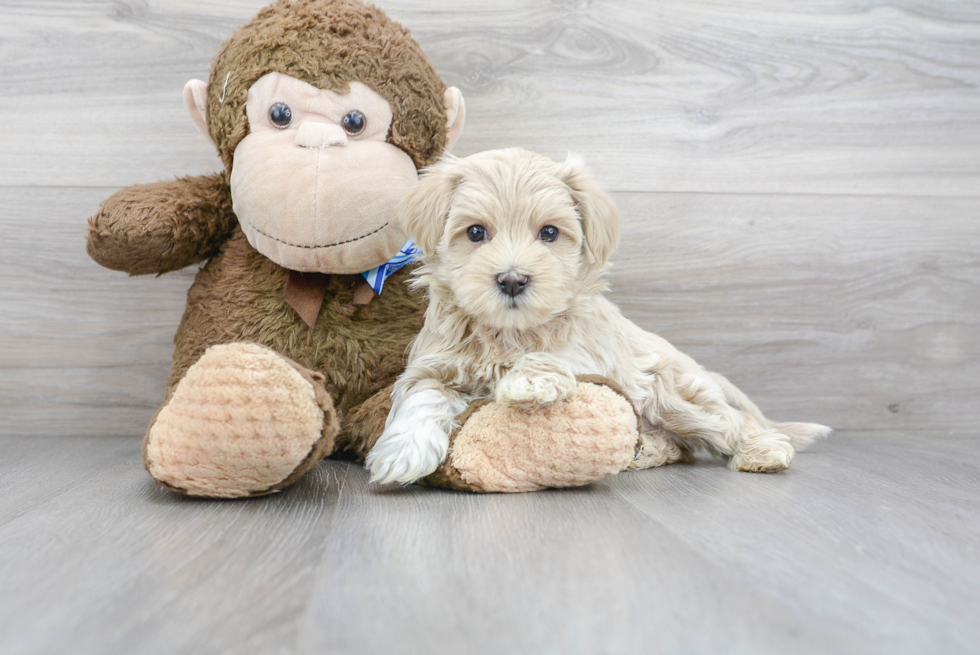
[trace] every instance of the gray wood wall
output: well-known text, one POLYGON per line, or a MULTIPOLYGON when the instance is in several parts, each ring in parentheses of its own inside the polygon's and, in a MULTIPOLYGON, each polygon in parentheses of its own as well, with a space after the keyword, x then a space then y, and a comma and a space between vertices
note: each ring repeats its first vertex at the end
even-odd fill
MULTIPOLYGON (((773 418, 820 421, 844 429, 977 433, 980 381, 980 8, 976 2, 597 0, 481 0, 473 2, 385 0, 380 5, 411 29, 447 81, 463 89, 469 114, 457 155, 516 144, 555 157, 577 150, 619 202, 624 214, 624 241, 613 277, 613 298, 642 326, 660 333, 748 391, 773 418)), ((163 394, 174 334, 194 271, 135 279, 97 267, 84 252, 85 222, 101 201, 121 186, 218 170, 217 157, 183 112, 181 89, 188 78, 206 78, 210 61, 222 41, 265 0, 1 0, 0 16, 0 435, 141 435, 163 394)))

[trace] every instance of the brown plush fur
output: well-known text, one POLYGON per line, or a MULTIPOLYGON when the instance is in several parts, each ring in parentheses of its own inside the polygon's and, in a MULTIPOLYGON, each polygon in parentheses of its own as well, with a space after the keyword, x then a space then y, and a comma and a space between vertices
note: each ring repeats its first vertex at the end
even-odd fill
POLYGON ((197 177, 186 177, 171 181, 132 186, 120 191, 105 201, 96 215, 89 220, 88 252, 91 257, 105 267, 134 275, 167 273, 203 261, 214 255, 238 222, 233 211, 229 187, 222 173, 197 177))
POLYGON ((340 455, 362 459, 380 430, 389 407, 390 386, 404 367, 407 345, 421 327, 425 300, 404 283, 413 267, 405 267, 386 282, 383 292, 366 305, 353 305, 355 275, 333 275, 314 329, 310 329, 281 297, 289 272, 250 247, 233 212, 229 184, 235 148, 249 130, 245 106, 249 86, 268 72, 282 72, 316 86, 343 93, 352 81, 364 82, 389 102, 394 116, 387 141, 405 151, 419 167, 435 160, 447 146, 446 114, 443 103, 446 87, 409 33, 375 7, 353 0, 279 0, 262 11, 224 43, 214 62, 208 91, 207 116, 209 131, 225 165, 224 173, 125 188, 108 199, 89 222, 88 253, 101 265, 135 275, 164 273, 207 260, 188 293, 187 308, 176 336, 173 366, 168 382, 168 399, 187 372, 211 345, 247 342, 263 345, 297 365, 318 399, 332 400, 329 424, 302 464, 280 483, 260 493, 287 485, 336 448, 340 455), (344 429, 334 440, 337 428, 334 410, 344 429))
POLYGON ((335 406, 342 416, 375 393, 391 384, 404 367, 406 346, 421 327, 423 306, 421 294, 411 291, 406 282, 412 267, 405 267, 387 280, 383 293, 364 306, 352 305, 355 276, 332 276, 316 326, 311 330, 281 296, 289 272, 257 252, 249 245, 240 229, 236 228, 217 254, 199 273, 188 294, 188 305, 176 336, 173 368, 167 385, 172 390, 187 370, 213 344, 243 341, 261 344, 308 368, 324 374, 326 391, 333 397, 335 406))
POLYGON ((281 72, 323 89, 345 93, 350 82, 361 81, 388 101, 394 114, 388 141, 408 153, 418 168, 433 163, 446 147, 446 117, 442 99, 447 88, 408 31, 375 7, 353 0, 279 0, 261 11, 254 19, 239 29, 219 51, 210 75, 207 114, 209 132, 230 175, 234 149, 249 131, 244 109, 248 90, 261 76, 271 72, 281 72))
POLYGON ((332 456, 339 459, 349 459, 360 462, 364 460, 382 432, 391 408, 391 394, 393 385, 389 385, 362 403, 351 410, 340 434, 337 440, 337 447, 332 456))

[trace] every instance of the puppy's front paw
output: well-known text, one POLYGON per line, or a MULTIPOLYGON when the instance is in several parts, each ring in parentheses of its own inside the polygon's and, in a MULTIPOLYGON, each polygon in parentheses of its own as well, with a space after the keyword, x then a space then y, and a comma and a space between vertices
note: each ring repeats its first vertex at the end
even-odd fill
POLYGON ((575 379, 571 377, 553 373, 514 373, 504 376, 498 385, 495 397, 496 402, 506 407, 529 409, 549 405, 564 399, 575 386, 575 379))
POLYGON ((449 441, 448 434, 430 423, 420 425, 413 429, 405 429, 409 426, 394 424, 386 429, 366 458, 366 465, 371 474, 371 481, 386 484, 395 483, 410 484, 434 472, 446 456, 449 441))

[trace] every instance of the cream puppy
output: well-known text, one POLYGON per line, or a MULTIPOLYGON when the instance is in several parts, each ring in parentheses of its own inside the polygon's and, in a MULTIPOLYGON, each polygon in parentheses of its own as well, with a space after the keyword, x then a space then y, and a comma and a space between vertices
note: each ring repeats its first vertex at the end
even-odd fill
POLYGON ((590 178, 580 161, 572 156, 562 164, 517 148, 482 152, 464 159, 446 158, 429 168, 422 182, 407 194, 404 205, 408 229, 425 255, 416 283, 427 288, 430 300, 422 330, 411 347, 407 368, 394 386, 392 409, 383 433, 366 460, 374 482, 411 483, 433 472, 446 456, 456 416, 473 400, 488 398, 529 411, 562 400, 576 385, 575 375, 597 374, 610 378, 621 387, 641 417, 643 428, 636 465, 642 467, 687 459, 698 446, 730 459, 732 469, 766 472, 788 469, 798 448, 830 432, 828 427, 806 423, 773 423, 744 394, 721 375, 707 371, 663 339, 632 324, 604 295, 603 272, 619 241, 619 214, 611 199, 590 178))

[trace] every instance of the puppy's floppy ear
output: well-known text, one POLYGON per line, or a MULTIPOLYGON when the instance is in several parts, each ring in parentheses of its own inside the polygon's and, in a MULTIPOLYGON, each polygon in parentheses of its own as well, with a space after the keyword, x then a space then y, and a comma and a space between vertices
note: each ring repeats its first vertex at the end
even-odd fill
POLYGON ((405 222, 406 231, 426 256, 432 256, 444 230, 454 191, 461 177, 457 169, 456 158, 448 155, 423 171, 421 181, 407 193, 401 204, 401 209, 405 222))
POLYGON ((596 267, 605 265, 618 246, 620 238, 619 212, 612 199, 592 178, 579 157, 569 154, 565 162, 561 164, 559 176, 568 187, 582 220, 585 239, 589 250, 593 256, 596 267))

